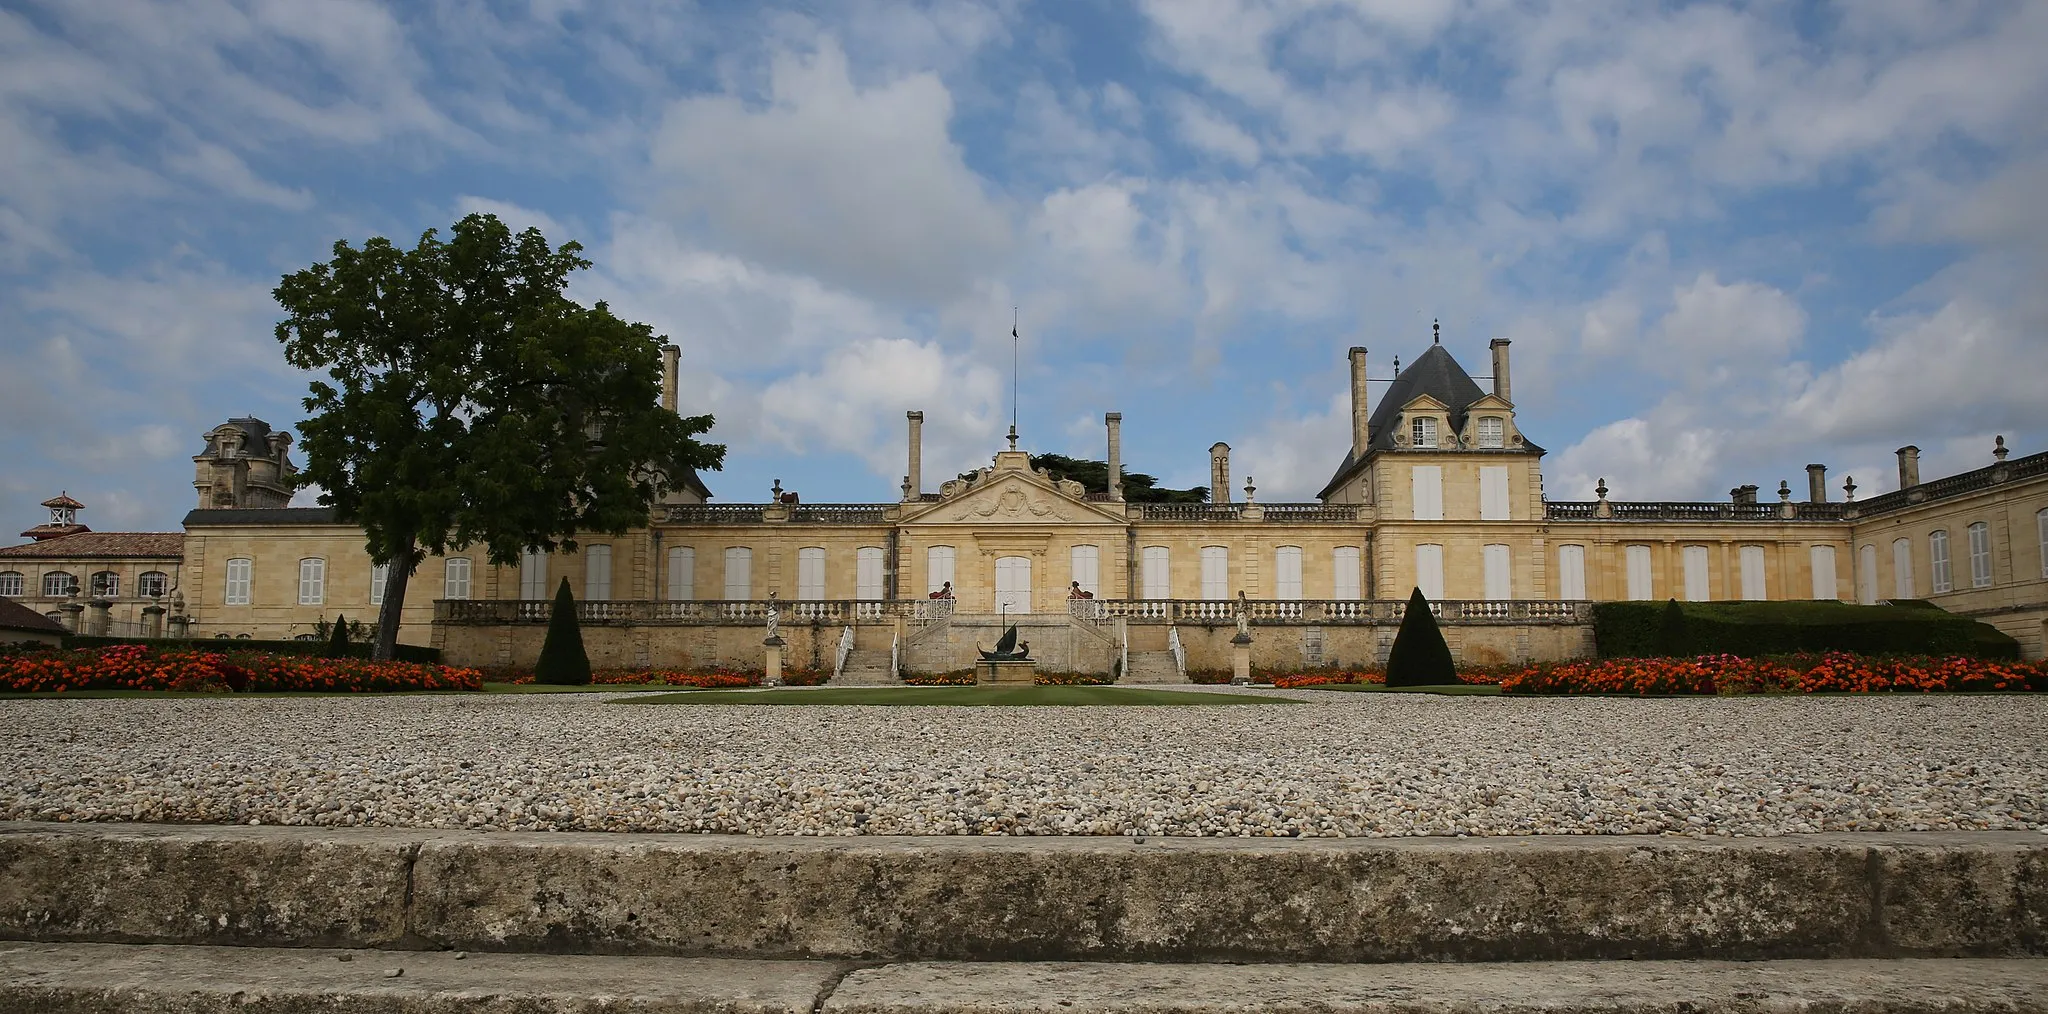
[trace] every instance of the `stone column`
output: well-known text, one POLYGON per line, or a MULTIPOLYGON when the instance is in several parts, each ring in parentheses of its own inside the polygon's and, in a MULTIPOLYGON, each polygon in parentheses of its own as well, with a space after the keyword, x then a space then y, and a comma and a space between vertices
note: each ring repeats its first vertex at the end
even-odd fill
POLYGON ((1369 418, 1367 368, 1367 358, 1368 350, 1364 347, 1352 347, 1349 351, 1352 424, 1352 458, 1354 462, 1364 459, 1371 439, 1369 418))
POLYGON ((159 603, 154 602, 142 609, 144 620, 144 636, 153 639, 161 638, 165 636, 164 619, 168 609, 159 603))
POLYGON ((62 624, 69 633, 81 633, 81 616, 85 607, 75 600, 69 600, 60 604, 57 608, 63 615, 62 624))
POLYGON ((1113 501, 1123 501, 1121 477, 1121 421, 1122 417, 1120 412, 1110 412, 1105 414, 1108 444, 1107 457, 1107 486, 1109 498, 1113 501))
POLYGON ((1230 448, 1227 443, 1217 442, 1210 448, 1211 468, 1210 488, 1211 492, 1211 502, 1215 504, 1229 504, 1232 499, 1230 488, 1230 448))
POLYGON ((110 632, 111 601, 96 597, 87 601, 88 611, 85 615, 87 633, 96 636, 107 636, 110 632))
POLYGON ((1492 393, 1504 401, 1512 403, 1510 377, 1509 348, 1511 341, 1506 338, 1493 338, 1490 343, 1493 367, 1492 393))
POLYGON ((1826 466, 1822 464, 1807 464, 1806 469, 1809 481, 1809 503, 1828 503, 1828 498, 1826 486, 1826 466))
POLYGON ((906 415, 908 426, 908 447, 907 468, 905 484, 905 502, 917 501, 921 495, 921 431, 924 414, 920 411, 908 411, 906 415))
POLYGON ((677 411, 679 403, 678 394, 680 347, 672 343, 662 346, 663 375, 662 390, 662 406, 673 413, 677 411))
POLYGON ((782 685, 783 665, 783 650, 786 642, 778 635, 771 635, 763 641, 765 653, 763 686, 776 687, 782 685))

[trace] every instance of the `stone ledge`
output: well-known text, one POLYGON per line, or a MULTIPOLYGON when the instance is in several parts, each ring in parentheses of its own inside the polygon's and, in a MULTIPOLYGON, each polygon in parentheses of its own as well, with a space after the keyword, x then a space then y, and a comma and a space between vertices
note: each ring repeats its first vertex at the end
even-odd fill
POLYGON ((1730 840, 1566 836, 1460 839, 753 838, 724 836, 53 824, 0 823, 0 939, 379 948, 891 960, 1360 962, 2016 956, 2048 953, 2048 836, 2029 832, 1845 834, 1730 840))

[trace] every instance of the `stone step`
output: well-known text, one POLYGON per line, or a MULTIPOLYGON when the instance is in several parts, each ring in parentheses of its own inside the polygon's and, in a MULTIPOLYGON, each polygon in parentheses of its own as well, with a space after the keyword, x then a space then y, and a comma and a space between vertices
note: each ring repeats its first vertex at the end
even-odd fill
POLYGON ((1129 668, 1119 683, 1142 684, 1181 683, 1185 682, 1179 671, 1171 651, 1133 652, 1128 653, 1129 668))
POLYGON ((839 675, 828 682, 834 686, 889 686, 900 685, 900 679, 889 669, 890 653, 886 651, 856 650, 851 651, 839 675))
POLYGON ((2013 957, 2048 953, 2048 839, 2031 831, 1827 834, 1758 839, 1539 836, 1518 838, 1238 839, 928 837, 816 838, 0 822, 0 940, 313 947, 360 947, 901 960, 1007 960, 1325 962, 1973 957, 2013 957))
POLYGON ((843 963, 736 959, 160 946, 156 945, 0 943, 0 1010, 60 1014, 263 1014, 323 1010, 368 1014, 469 1014, 524 1011, 602 1011, 638 1014, 945 1014, 958 1011, 1064 1012, 1108 1009, 1129 1014, 1238 1014, 1251 1010, 1378 1014, 1635 1014, 1676 1011, 1826 1011, 1832 1014, 2005 1014, 2041 1010, 2048 991, 2048 959, 1930 959, 1732 962, 1580 962, 1444 965, 1167 965, 1111 963, 912 963, 859 967, 843 963))

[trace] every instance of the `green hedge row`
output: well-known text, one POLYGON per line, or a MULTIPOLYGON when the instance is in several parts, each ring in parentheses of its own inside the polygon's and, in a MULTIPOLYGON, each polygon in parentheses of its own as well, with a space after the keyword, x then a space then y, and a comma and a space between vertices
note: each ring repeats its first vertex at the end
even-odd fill
POLYGON ((1918 603, 1868 606, 1822 601, 1774 601, 1766 602, 1679 602, 1683 628, 1669 630, 1664 621, 1666 602, 1609 602, 1592 605, 1596 652, 1602 658, 1728 654, 1746 657, 1835 650, 1874 655, 1956 655, 1992 659, 2018 659, 2019 642, 1985 623, 1918 603))
MULTIPOLYGON (((106 647, 121 644, 143 644, 162 651, 180 649, 226 651, 262 651, 278 654, 324 656, 331 650, 329 642, 321 640, 266 640, 231 638, 156 639, 81 635, 66 635, 63 643, 66 648, 106 647)), ((396 647, 396 658, 401 661, 428 664, 441 664, 441 649, 400 643, 396 647)), ((350 642, 346 647, 347 658, 370 658, 372 646, 366 642, 350 642)))

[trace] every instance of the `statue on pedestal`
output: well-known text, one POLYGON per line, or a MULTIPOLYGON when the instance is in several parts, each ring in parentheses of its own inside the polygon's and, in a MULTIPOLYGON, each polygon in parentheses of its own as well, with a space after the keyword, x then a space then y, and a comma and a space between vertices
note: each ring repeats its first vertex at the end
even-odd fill
POLYGON ((1239 600, 1235 618, 1238 636, 1248 638, 1250 622, 1248 600, 1245 592, 1241 589, 1237 596, 1239 600))
POLYGON ((772 640, 778 637, 779 611, 778 601, 776 593, 771 593, 767 603, 765 612, 767 639, 772 640))

